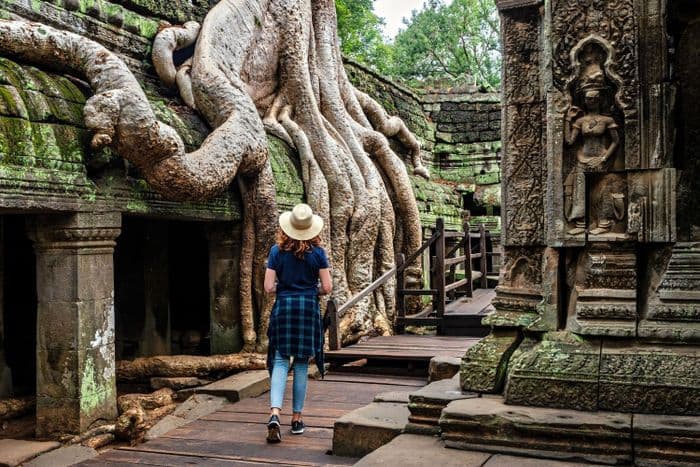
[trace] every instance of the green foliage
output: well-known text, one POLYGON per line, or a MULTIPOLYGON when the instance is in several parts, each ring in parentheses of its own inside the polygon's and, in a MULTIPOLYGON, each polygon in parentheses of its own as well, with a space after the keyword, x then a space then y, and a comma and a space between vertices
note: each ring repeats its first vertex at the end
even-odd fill
POLYGON ((339 37, 342 51, 344 55, 372 67, 383 73, 389 72, 391 65, 392 46, 386 43, 382 35, 381 28, 384 23, 373 11, 373 0, 335 0, 339 37))
POLYGON ((455 0, 447 6, 442 0, 429 0, 422 11, 413 10, 410 21, 405 21, 406 29, 399 32, 395 40, 391 74, 398 76, 418 84, 441 79, 460 82, 471 82, 486 88, 497 88, 500 84, 500 39, 498 14, 493 0, 455 0))

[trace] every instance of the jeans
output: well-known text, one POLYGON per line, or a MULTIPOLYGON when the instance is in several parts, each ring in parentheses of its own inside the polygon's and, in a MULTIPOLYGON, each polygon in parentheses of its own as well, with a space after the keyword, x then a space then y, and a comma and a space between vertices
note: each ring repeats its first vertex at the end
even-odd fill
MULTIPOLYGON (((288 373, 290 366, 290 360, 281 356, 279 352, 275 352, 271 380, 271 389, 270 391, 271 407, 281 409, 284 398, 288 373)), ((308 377, 308 358, 297 360, 295 357, 293 366, 294 370, 293 389, 293 412, 298 413, 302 412, 306 393, 308 377)))

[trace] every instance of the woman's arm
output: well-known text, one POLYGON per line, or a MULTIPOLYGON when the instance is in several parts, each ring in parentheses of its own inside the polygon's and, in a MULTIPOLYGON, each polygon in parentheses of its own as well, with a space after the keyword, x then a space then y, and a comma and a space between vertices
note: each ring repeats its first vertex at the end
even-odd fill
POLYGON ((271 294, 276 293, 276 270, 267 268, 266 271, 264 281, 264 288, 266 293, 271 294))
POLYGON ((319 289, 319 295, 325 295, 330 294, 332 290, 332 283, 331 276, 329 268, 319 269, 319 277, 321 283, 319 289))

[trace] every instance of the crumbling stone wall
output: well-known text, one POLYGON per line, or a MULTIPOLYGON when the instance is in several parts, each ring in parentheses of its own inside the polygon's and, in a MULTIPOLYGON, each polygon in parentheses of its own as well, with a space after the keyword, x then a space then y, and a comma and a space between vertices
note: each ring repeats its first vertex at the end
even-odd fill
POLYGON ((484 223, 490 231, 496 234, 500 234, 500 130, 501 108, 499 95, 494 93, 482 93, 474 86, 416 92, 392 81, 351 60, 346 60, 345 68, 353 84, 379 101, 388 111, 401 117, 410 129, 421 141, 424 161, 431 171, 432 183, 413 179, 424 226, 434 225, 435 217, 445 217, 448 228, 459 229, 463 210, 470 210, 472 224, 484 223))

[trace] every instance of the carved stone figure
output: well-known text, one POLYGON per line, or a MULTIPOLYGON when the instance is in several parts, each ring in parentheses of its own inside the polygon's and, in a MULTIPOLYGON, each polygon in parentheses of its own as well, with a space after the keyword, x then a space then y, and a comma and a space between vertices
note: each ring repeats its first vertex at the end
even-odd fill
MULTIPOLYGON (((564 137, 567 145, 572 147, 573 158, 570 162, 573 166, 564 183, 565 207, 565 215, 570 224, 568 234, 574 236, 583 234, 586 229, 586 173, 607 172, 611 165, 611 160, 620 145, 619 126, 613 117, 604 113, 603 94, 610 94, 610 87, 606 81, 603 65, 606 53, 596 44, 590 43, 580 51, 581 61, 581 74, 576 91, 583 105, 583 109, 572 104, 566 113, 564 127, 564 137)), ((596 235, 608 232, 612 226, 613 218, 602 218, 588 226, 592 234, 596 235)), ((625 209, 620 204, 623 197, 618 193, 609 193, 618 213, 625 209)), ((621 214, 615 214, 616 219, 621 219, 621 214)))

